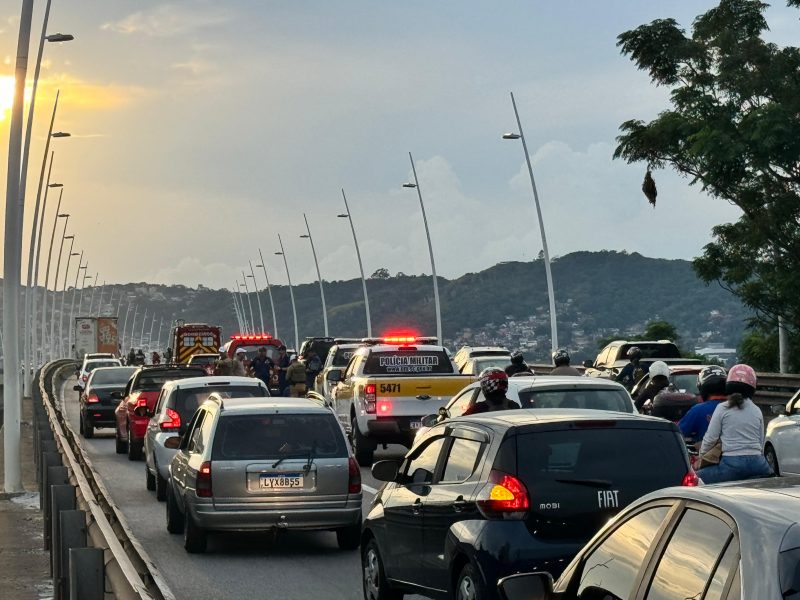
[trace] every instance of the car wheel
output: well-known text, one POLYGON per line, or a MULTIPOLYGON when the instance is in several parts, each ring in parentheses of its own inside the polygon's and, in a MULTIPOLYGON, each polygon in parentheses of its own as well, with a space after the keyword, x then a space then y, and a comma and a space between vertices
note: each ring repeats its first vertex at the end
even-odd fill
POLYGON ((128 426, 127 431, 127 453, 129 461, 136 461, 141 459, 142 455, 142 451, 140 446, 134 443, 132 439, 131 433, 130 426, 128 426))
POLYGON ((458 577, 454 596, 456 600, 483 600, 487 597, 484 584, 477 570, 471 563, 467 563, 462 569, 458 577))
POLYGON ((157 464, 153 463, 155 464, 155 483, 156 499, 159 501, 164 501, 166 498, 168 481, 160 475, 157 464))
POLYGON ((87 418, 82 418, 82 434, 84 438, 88 439, 92 439, 94 436, 94 426, 91 420, 87 418))
POLYGON ((151 473, 149 468, 145 462, 146 483, 146 487, 148 491, 153 491, 156 487, 156 480, 155 476, 151 473))
POLYGON ((373 537, 367 543, 362 551, 362 576, 364 600, 400 600, 404 597, 404 593, 398 590, 391 588, 387 580, 377 543, 373 537))
POLYGON ((115 427, 116 449, 116 454, 125 454, 127 450, 127 441, 121 438, 119 432, 118 426, 115 427))
POLYGON ((196 524, 188 511, 184 516, 184 544, 185 550, 189 553, 205 553, 207 545, 207 532, 196 524))
POLYGON ((766 460, 774 472, 775 476, 780 476, 780 471, 777 456, 774 449, 772 445, 767 445, 764 452, 766 460))
POLYGON ((83 436, 85 437, 84 422, 84 420, 83 413, 79 413, 79 433, 83 436))
POLYGON ((361 434, 358 428, 356 419, 354 416, 351 420, 351 436, 355 457, 359 465, 363 467, 370 467, 374 461, 374 446, 370 445, 370 440, 361 434))
POLYGON ((184 516, 178 508, 174 493, 170 485, 166 493, 166 527, 169 533, 176 534, 183 532, 184 526, 184 516))
POLYGON ((361 521, 360 519, 356 524, 336 530, 337 544, 341 550, 354 550, 358 548, 360 544, 361 530, 361 521))

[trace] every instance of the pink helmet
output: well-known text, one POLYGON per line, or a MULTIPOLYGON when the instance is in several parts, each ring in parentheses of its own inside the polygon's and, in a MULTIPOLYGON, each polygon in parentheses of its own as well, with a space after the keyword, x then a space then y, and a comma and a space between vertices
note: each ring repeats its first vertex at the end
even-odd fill
POLYGON ((727 383, 739 383, 747 385, 751 387, 755 390, 757 386, 757 377, 755 371, 749 366, 745 364, 737 364, 728 371, 727 378, 727 383))

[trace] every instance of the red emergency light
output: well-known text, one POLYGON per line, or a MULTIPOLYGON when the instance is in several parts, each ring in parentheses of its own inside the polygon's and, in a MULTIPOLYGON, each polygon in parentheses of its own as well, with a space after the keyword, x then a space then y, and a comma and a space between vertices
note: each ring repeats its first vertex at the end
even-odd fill
POLYGON ((248 341, 263 341, 273 339, 273 337, 269 334, 245 335, 236 334, 231 336, 231 340, 248 341))

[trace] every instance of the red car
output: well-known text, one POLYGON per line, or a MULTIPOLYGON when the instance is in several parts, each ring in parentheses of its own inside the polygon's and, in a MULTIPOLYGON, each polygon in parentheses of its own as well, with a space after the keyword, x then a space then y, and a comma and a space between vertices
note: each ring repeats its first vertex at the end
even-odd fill
POLYGON ((199 366, 195 367, 158 365, 139 368, 130 379, 124 391, 111 393, 113 397, 122 399, 115 410, 116 428, 116 453, 121 454, 127 452, 129 460, 141 460, 144 438, 149 420, 155 409, 155 405, 163 384, 170 380, 206 376, 205 370, 199 366))

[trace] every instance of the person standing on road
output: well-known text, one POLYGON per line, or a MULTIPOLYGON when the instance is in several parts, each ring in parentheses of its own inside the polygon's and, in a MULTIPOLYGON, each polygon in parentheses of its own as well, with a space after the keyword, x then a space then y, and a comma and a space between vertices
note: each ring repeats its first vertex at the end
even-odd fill
POLYGON ((307 353, 305 362, 306 374, 306 387, 308 391, 314 389, 314 385, 317 375, 321 372, 323 367, 322 362, 317 354, 314 350, 311 350, 307 353))
POLYGON ((172 348, 167 348, 165 354, 165 360, 166 364, 171 364, 172 362, 172 348))
POLYGON ((132 366, 136 364, 136 354, 133 348, 131 348, 127 356, 127 359, 126 364, 130 366, 132 366))
POLYGON ((146 361, 146 358, 144 354, 142 349, 139 349, 136 354, 135 356, 136 364, 141 366, 145 365, 146 361))
POLYGON ((247 376, 248 370, 246 362, 247 355, 245 350, 241 348, 236 350, 235 357, 233 361, 232 374, 234 376, 247 376))
POLYGON ((289 358, 286 352, 286 346, 282 344, 279 348, 279 354, 276 363, 276 367, 278 371, 278 381, 279 379, 278 388, 280 394, 284 394, 287 386, 287 377, 286 375, 290 362, 289 358))
POLYGON ((220 348, 219 351, 220 356, 215 364, 214 371, 214 375, 219 376, 229 376, 233 375, 233 360, 229 358, 224 348, 220 348))
POLYGON ((727 400, 726 392, 726 372, 721 366, 707 366, 698 374, 698 390, 703 401, 689 409, 677 425, 688 442, 699 444, 703 439, 708 429, 713 414, 718 406, 727 400))
POLYGON ((250 366, 253 376, 259 379, 269 388, 270 386, 271 373, 274 366, 273 361, 268 357, 266 347, 260 347, 257 355, 251 362, 250 366))
POLYGON ((757 376, 749 365, 739 364, 731 368, 727 375, 726 384, 727 402, 721 404, 715 409, 700 449, 701 457, 711 450, 719 441, 721 445, 721 456, 719 464, 700 469, 696 474, 707 484, 772 476, 773 472, 763 454, 765 434, 762 412, 752 401, 757 385, 757 376))
POLYGON ((506 393, 508 389, 508 376, 502 369, 495 367, 491 367, 484 370, 479 376, 480 386, 485 399, 470 406, 466 409, 463 415, 467 415, 504 410, 517 409, 521 408, 519 404, 507 398, 506 393))
POLYGON ((616 377, 616 381, 622 384, 630 391, 635 385, 647 372, 640 364, 641 358, 641 351, 639 347, 633 346, 627 351, 626 355, 630 361, 620 372, 616 377))
POLYGON ((528 373, 532 374, 530 367, 525 363, 524 356, 521 351, 517 350, 510 355, 511 364, 505 368, 505 372, 509 377, 521 373, 528 373))
POLYGON ((290 392, 291 397, 304 397, 306 393, 306 367, 300 360, 299 362, 297 355, 293 354, 290 358, 290 365, 287 370, 286 374, 287 382, 291 387, 290 392))
POLYGON ((552 356, 553 363, 555 368, 550 373, 550 375, 557 376, 582 376, 581 372, 571 366, 570 367, 571 358, 567 350, 563 349, 558 349, 552 356))

